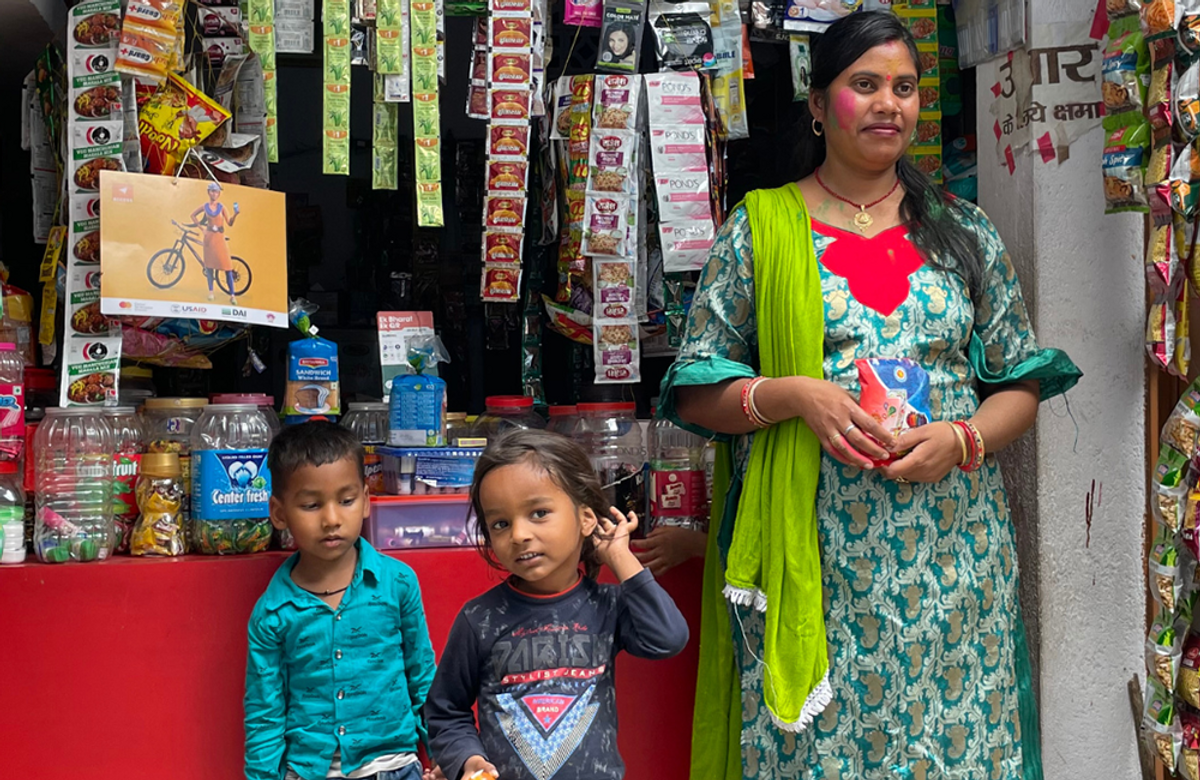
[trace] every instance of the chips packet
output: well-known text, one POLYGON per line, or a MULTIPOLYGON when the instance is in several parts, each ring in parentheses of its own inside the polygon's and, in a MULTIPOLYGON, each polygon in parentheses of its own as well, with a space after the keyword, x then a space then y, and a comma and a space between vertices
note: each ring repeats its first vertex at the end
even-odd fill
POLYGON ((1109 30, 1110 39, 1103 62, 1101 89, 1106 113, 1103 123, 1105 128, 1111 132, 1128 123, 1130 114, 1141 117, 1145 104, 1150 77, 1150 56, 1142 33, 1135 18, 1130 17, 1113 25, 1109 30))
POLYGON ((1142 117, 1138 116, 1127 125, 1111 131, 1104 149, 1103 162, 1104 190, 1107 214, 1130 212, 1149 212, 1149 204, 1146 194, 1144 171, 1148 158, 1150 136, 1149 126, 1142 117))
POLYGON ((1181 748, 1178 768, 1181 776, 1187 780, 1200 780, 1200 715, 1186 710, 1181 710, 1180 714, 1181 736, 1181 748))
MULTIPOLYGON (((906 431, 928 423, 931 419, 929 397, 929 375, 919 364, 909 358, 869 358, 855 360, 861 389, 859 401, 860 407, 880 423, 895 437, 906 431)), ((897 454, 875 464, 883 465, 895 459, 897 454)))
POLYGON ((1156 677, 1150 676, 1147 680, 1147 688, 1144 701, 1143 720, 1143 733, 1146 744, 1152 754, 1162 761, 1168 772, 1174 772, 1177 766, 1182 745, 1182 730, 1176 710, 1172 693, 1163 687, 1156 677))
POLYGON ((182 161, 188 150, 204 141, 219 126, 230 117, 230 112, 214 100, 201 92, 181 77, 173 73, 168 75, 166 83, 145 102, 138 111, 144 173, 171 174, 182 161))
POLYGON ((1176 691, 1177 683, 1182 680, 1181 664, 1184 653, 1184 637, 1187 631, 1187 625, 1168 612, 1159 609, 1151 626, 1145 645, 1145 658, 1148 674, 1153 675, 1168 691, 1176 691))

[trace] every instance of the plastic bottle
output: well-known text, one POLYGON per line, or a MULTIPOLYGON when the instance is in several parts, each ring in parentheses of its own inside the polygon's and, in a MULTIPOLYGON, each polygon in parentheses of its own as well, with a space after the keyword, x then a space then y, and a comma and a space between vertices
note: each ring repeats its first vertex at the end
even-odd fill
POLYGON ((113 443, 111 429, 99 410, 85 407, 49 408, 44 419, 38 428, 34 445, 36 494, 35 551, 40 561, 51 563, 104 560, 111 554, 114 542, 112 511, 113 443))
POLYGON ((0 346, 0 459, 17 461, 21 460, 24 448, 25 425, 24 418, 25 400, 24 396, 25 362, 14 343, 2 342, 0 346))
POLYGON ((382 456, 378 453, 377 448, 387 445, 388 431, 388 404, 376 402, 356 403, 348 404, 348 412, 341 422, 343 426, 357 436, 365 451, 364 470, 367 485, 371 495, 382 495, 384 491, 382 456))
POLYGON ((272 537, 272 527, 269 520, 270 474, 266 464, 268 449, 273 435, 264 413, 254 404, 214 404, 207 407, 196 422, 191 437, 193 497, 190 533, 192 549, 203 554, 233 554, 266 551, 272 537))
POLYGON ((24 527, 25 505, 25 495, 21 485, 21 475, 19 465, 16 461, 2 461, 0 465, 0 540, 0 564, 12 564, 24 562, 26 555, 24 527))
POLYGON ((581 420, 576 438, 588 453, 607 496, 611 504, 627 515, 636 512, 640 520, 635 536, 644 536, 647 530, 644 516, 646 508, 645 471, 647 450, 642 427, 635 416, 636 404, 627 402, 613 403, 582 403, 577 406, 581 420))
POLYGON ((675 425, 669 420, 655 417, 649 429, 650 482, 648 490, 650 499, 650 527, 671 526, 695 530, 705 530, 707 514, 707 494, 705 464, 706 440, 675 425))
POLYGON ((511 429, 544 429, 546 424, 544 419, 533 410, 533 398, 526 396, 490 396, 485 399, 486 411, 476 420, 474 436, 490 440, 511 429))
POLYGON ((145 450, 143 425, 134 407, 119 407, 104 408, 103 414, 113 433, 113 509, 115 538, 114 553, 119 554, 129 553, 130 536, 139 514, 135 492, 142 456, 145 450))

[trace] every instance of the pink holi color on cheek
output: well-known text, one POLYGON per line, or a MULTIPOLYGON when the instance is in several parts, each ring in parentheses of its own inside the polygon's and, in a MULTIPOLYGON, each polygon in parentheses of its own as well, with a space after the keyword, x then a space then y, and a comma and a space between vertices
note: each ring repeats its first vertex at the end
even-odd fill
POLYGON ((845 128, 849 128, 854 124, 854 120, 856 99, 855 95, 850 89, 843 89, 834 97, 833 113, 836 125, 845 128))

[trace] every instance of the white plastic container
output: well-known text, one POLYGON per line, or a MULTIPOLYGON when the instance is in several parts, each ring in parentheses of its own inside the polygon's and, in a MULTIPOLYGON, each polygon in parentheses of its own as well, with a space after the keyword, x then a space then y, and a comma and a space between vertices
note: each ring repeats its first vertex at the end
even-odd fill
POLYGON ((269 520, 270 476, 266 461, 273 432, 261 409, 253 404, 214 404, 206 407, 192 430, 191 442, 193 483, 193 495, 190 533, 193 551, 205 554, 236 554, 266 551, 272 536, 272 527, 269 520))
POLYGON ((115 541, 112 514, 113 442, 111 429, 98 408, 73 407, 47 409, 45 418, 38 428, 34 443, 36 499, 35 548, 39 560, 52 563, 104 560, 111 555, 115 541))

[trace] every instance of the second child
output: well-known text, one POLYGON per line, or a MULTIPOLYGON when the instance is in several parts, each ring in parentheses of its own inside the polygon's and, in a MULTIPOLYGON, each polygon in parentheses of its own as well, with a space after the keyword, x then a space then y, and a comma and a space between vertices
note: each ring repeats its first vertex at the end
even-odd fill
POLYGON ((507 581, 466 604, 455 621, 426 704, 431 752, 448 780, 489 776, 509 780, 621 780, 625 767, 616 747, 617 714, 613 663, 620 650, 642 658, 663 659, 681 652, 688 640, 688 626, 675 604, 628 548, 637 521, 610 506, 586 454, 576 443, 556 434, 529 429, 505 434, 491 444, 477 463, 471 495, 482 550, 491 563, 511 573, 507 581), (621 585, 600 585, 595 580, 602 563, 613 572, 621 585), (478 728, 471 708, 478 703, 478 728))

